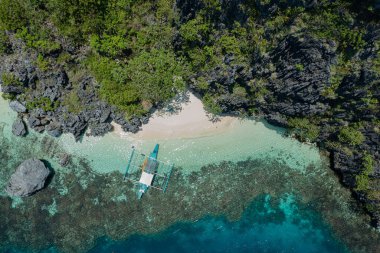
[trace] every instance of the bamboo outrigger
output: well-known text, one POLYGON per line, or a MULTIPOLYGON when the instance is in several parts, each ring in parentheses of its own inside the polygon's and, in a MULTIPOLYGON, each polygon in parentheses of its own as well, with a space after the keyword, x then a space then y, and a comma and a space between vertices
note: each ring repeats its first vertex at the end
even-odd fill
POLYGON ((174 165, 169 163, 165 163, 157 160, 159 147, 159 144, 156 144, 154 149, 149 156, 139 153, 138 155, 134 147, 127 165, 126 171, 124 176, 124 180, 129 180, 137 185, 137 196, 139 200, 145 192, 151 187, 158 190, 165 192, 167 188, 168 184, 174 165))

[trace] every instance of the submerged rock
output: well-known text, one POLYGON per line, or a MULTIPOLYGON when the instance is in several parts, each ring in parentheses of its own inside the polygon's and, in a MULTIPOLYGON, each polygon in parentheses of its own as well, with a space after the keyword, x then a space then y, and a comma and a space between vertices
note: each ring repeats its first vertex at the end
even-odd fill
POLYGON ((59 163, 62 167, 66 167, 68 164, 70 160, 70 156, 68 154, 64 153, 62 153, 61 155, 60 153, 59 159, 59 163))
POLYGON ((12 126, 12 133, 17 136, 24 136, 26 133, 26 128, 24 123, 21 118, 17 118, 14 122, 12 126))
POLYGON ((35 158, 27 160, 20 164, 16 171, 12 175, 5 190, 9 195, 14 196, 18 196, 22 197, 31 195, 37 191, 43 188, 46 180, 50 173, 50 170, 45 166, 43 162, 35 158))

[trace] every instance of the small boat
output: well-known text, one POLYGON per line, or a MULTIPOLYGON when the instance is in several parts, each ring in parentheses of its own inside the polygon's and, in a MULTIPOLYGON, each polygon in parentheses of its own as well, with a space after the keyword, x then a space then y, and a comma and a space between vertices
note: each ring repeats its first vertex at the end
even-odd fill
POLYGON ((156 173, 157 173, 157 170, 159 163, 157 160, 159 145, 160 144, 156 144, 154 149, 150 154, 144 161, 143 165, 142 166, 142 173, 139 182, 137 196, 140 200, 142 196, 148 189, 152 184, 156 173))
POLYGON ((169 179, 174 165, 169 163, 162 162, 156 159, 158 158, 159 144, 156 144, 152 152, 147 156, 144 154, 136 154, 135 149, 133 148, 127 167, 124 178, 129 180, 136 184, 137 188, 137 192, 136 193, 139 200, 143 195, 149 188, 153 188, 165 192, 167 188, 169 179), (141 175, 136 178, 137 175, 139 175, 138 171, 141 171, 141 175))

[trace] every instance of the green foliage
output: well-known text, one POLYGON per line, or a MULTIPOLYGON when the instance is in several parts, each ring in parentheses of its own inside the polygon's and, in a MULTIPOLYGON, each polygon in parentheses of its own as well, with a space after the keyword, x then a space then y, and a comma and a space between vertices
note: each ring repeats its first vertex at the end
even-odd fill
POLYGON ((300 72, 304 70, 304 66, 301 62, 300 64, 295 64, 295 66, 296 70, 300 72))
POLYGON ((251 22, 248 23, 247 33, 248 43, 249 41, 249 46, 254 48, 253 52, 254 51, 255 51, 261 54, 265 53, 268 49, 269 43, 265 36, 265 31, 264 27, 261 26, 251 21, 251 22))
POLYGON ((306 118, 289 118, 288 121, 289 126, 292 130, 291 131, 297 135, 301 140, 305 140, 314 141, 319 135, 320 130, 318 126, 313 124, 306 118))
POLYGON ((67 107, 69 112, 76 113, 78 113, 82 111, 83 109, 83 105, 82 105, 79 97, 78 96, 76 91, 74 90, 64 97, 62 104, 63 105, 67 107))
POLYGON ((106 100, 110 103, 116 106, 121 110, 125 111, 129 111, 131 114, 136 113, 136 114, 141 113, 141 108, 136 107, 139 101, 138 90, 131 86, 127 84, 127 74, 125 70, 125 65, 116 62, 105 57, 99 57, 93 56, 88 59, 88 66, 97 79, 100 83, 101 87, 99 92, 101 97, 106 100))
POLYGON ((1 94, 2 98, 4 98, 6 100, 14 100, 16 97, 16 95, 12 93, 3 93, 1 94))
POLYGON ((220 106, 218 105, 216 100, 210 94, 206 94, 202 99, 203 104, 207 112, 212 113, 210 114, 218 115, 222 113, 222 110, 220 106))
POLYGON ((247 92, 245 88, 237 85, 235 85, 233 89, 233 95, 244 98, 247 96, 247 92))
POLYGON ((207 38, 210 33, 210 29, 211 29, 210 25, 203 21, 201 17, 197 15, 197 18, 190 20, 186 23, 182 24, 179 30, 181 36, 188 45, 189 46, 192 44, 201 42, 203 38, 204 39, 208 39, 207 38))
POLYGON ((28 101, 26 104, 27 109, 30 110, 37 108, 41 108, 45 111, 47 112, 49 111, 53 111, 59 106, 59 102, 57 101, 54 102, 49 99, 50 98, 45 97, 41 97, 32 101, 28 101))
MULTIPOLYGON (((246 27, 241 26, 238 22, 233 23, 232 27, 220 30, 214 27, 217 26, 208 19, 209 15, 201 11, 195 18, 188 21, 180 26, 179 33, 182 39, 182 47, 179 53, 186 57, 193 72, 208 71, 216 67, 223 67, 224 63, 222 59, 228 55, 232 59, 233 63, 239 63, 245 66, 249 61, 250 53, 252 50, 252 45, 249 44, 248 39, 250 36, 246 27)), ((206 3, 215 10, 218 9, 211 2, 206 3)))
POLYGON ((315 12, 303 12, 300 16, 304 24, 307 24, 307 29, 318 38, 329 39, 333 39, 338 43, 339 49, 349 55, 356 51, 363 49, 366 43, 363 38, 364 34, 363 30, 357 27, 353 27, 353 19, 352 14, 343 8, 346 4, 339 1, 333 3, 328 7, 315 12))
POLYGON ((266 23, 266 27, 270 30, 274 31, 278 31, 289 21, 289 17, 286 15, 277 15, 267 21, 266 23))
POLYGON ((365 138, 363 134, 358 130, 352 127, 345 126, 347 127, 342 127, 338 135, 338 140, 341 142, 352 145, 358 145, 364 142, 365 138))
POLYGON ((22 86, 23 84, 15 75, 11 73, 5 73, 7 72, 3 73, 1 77, 3 87, 4 86, 11 86, 9 85, 16 86, 22 86))
POLYGON ((355 176, 356 185, 355 188, 356 191, 367 191, 369 187, 370 180, 368 176, 368 175, 363 174, 359 174, 355 176))
POLYGON ((367 175, 372 174, 374 171, 374 161, 371 155, 367 153, 363 156, 362 160, 363 172, 363 173, 367 175))
POLYGON ((0 55, 10 53, 11 51, 9 39, 7 35, 4 33, 6 32, 0 31, 0 55))
POLYGON ((355 190, 365 192, 369 190, 370 182, 370 180, 369 175, 373 173, 374 171, 374 161, 371 155, 367 153, 365 153, 362 159, 362 165, 361 172, 355 177, 356 181, 356 185, 355 190))
POLYGON ((64 65, 70 62, 72 58, 72 57, 69 53, 65 52, 63 52, 58 56, 57 61, 57 63, 61 65, 64 65))
POLYGON ((375 42, 375 46, 377 51, 377 58, 376 56, 374 60, 373 58, 372 66, 372 69, 377 73, 380 75, 380 40, 375 42))
POLYGON ((0 31, 1 29, 10 30, 15 30, 21 28, 26 25, 28 20, 27 17, 28 12, 26 10, 26 4, 21 0, 0 0, 0 31))
POLYGON ((265 95, 268 94, 268 91, 265 85, 269 82, 267 81, 269 80, 262 78, 257 79, 255 78, 248 83, 252 94, 251 98, 258 101, 263 100, 265 95))
POLYGON ((101 57, 93 56, 90 60, 88 65, 95 75, 96 79, 101 82, 100 96, 115 105, 122 110, 128 111, 128 115, 135 113, 140 114, 145 113, 141 104, 142 101, 148 101, 153 104, 163 102, 172 98, 179 90, 183 90, 185 86, 186 68, 181 60, 177 60, 173 52, 165 50, 160 50, 154 49, 149 52, 145 51, 133 58, 126 64, 116 62, 105 57, 101 57))
POLYGON ((117 35, 115 36, 105 34, 101 37, 97 35, 92 35, 90 38, 90 46, 96 50, 100 54, 108 56, 113 57, 121 56, 125 51, 127 49, 128 45, 126 38, 117 35))
POLYGON ((61 32, 75 41, 83 41, 86 35, 93 33, 99 34, 104 27, 104 21, 108 9, 114 1, 82 0, 77 0, 73 1, 69 0, 48 0, 46 6, 50 14, 51 12, 51 19, 61 32))
POLYGON ((334 99, 337 98, 336 95, 336 91, 339 87, 344 77, 349 74, 359 71, 362 63, 360 61, 353 59, 347 59, 345 55, 346 54, 340 53, 337 58, 337 62, 335 65, 331 65, 330 69, 331 71, 330 82, 330 86, 326 86, 322 94, 326 97, 334 99))
POLYGON ((41 54, 47 55, 60 50, 61 49, 61 45, 50 38, 49 32, 46 30, 39 30, 38 33, 32 33, 29 29, 24 27, 17 32, 17 37, 21 38, 25 42, 26 46, 37 49, 41 54))
POLYGON ((196 81, 196 85, 199 90, 203 92, 206 92, 208 90, 209 86, 209 85, 206 79, 202 76, 200 76, 196 81))
POLYGON ((233 54, 237 56, 238 56, 242 53, 241 52, 240 44, 235 36, 227 35, 223 35, 218 41, 221 48, 223 54, 233 54))
POLYGON ((344 49, 350 48, 354 50, 355 51, 357 51, 363 48, 366 44, 365 40, 363 39, 364 33, 364 32, 358 29, 351 29, 346 27, 346 29, 343 29, 340 34, 341 38, 341 42, 340 46, 344 49))
POLYGON ((130 85, 139 89, 139 94, 144 100, 148 100, 154 103, 165 101, 173 97, 177 91, 185 89, 184 77, 186 72, 182 62, 181 61, 177 61, 175 56, 171 51, 161 50, 155 50, 155 49, 150 52, 144 52, 137 56, 131 59, 126 67, 126 70, 128 74, 130 85))
POLYGON ((38 54, 36 61, 36 64, 38 68, 42 71, 47 71, 49 67, 49 61, 47 59, 46 60, 42 54, 38 54))

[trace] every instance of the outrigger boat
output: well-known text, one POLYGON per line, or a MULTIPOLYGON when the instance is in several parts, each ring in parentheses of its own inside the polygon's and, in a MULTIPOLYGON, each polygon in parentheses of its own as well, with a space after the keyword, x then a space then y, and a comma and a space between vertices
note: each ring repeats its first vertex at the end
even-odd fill
POLYGON ((159 147, 159 144, 156 144, 153 150, 148 157, 143 154, 136 154, 135 148, 133 148, 126 170, 124 177, 125 181, 127 179, 131 181, 137 185, 137 196, 139 200, 147 190, 151 187, 158 190, 165 192, 167 188, 168 182, 173 168, 173 164, 165 163, 157 160, 159 147), (137 178, 139 171, 141 171, 141 175, 137 178))

